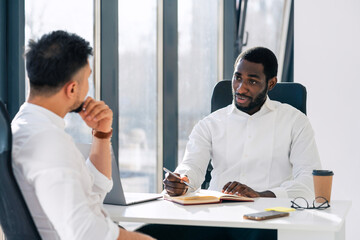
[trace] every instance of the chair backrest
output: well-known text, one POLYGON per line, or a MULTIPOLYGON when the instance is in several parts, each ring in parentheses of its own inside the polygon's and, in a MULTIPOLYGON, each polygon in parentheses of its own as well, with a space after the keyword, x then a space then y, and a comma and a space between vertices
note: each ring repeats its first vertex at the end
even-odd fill
POLYGON ((0 223, 7 240, 41 239, 25 201, 13 173, 11 160, 12 138, 9 115, 3 103, 0 100, 0 179, 0 223))
MULTIPOLYGON (((296 108, 305 114, 306 114, 306 99, 307 95, 306 88, 302 85, 298 83, 277 83, 274 88, 268 92, 269 99, 273 100, 288 104, 296 108)), ((232 90, 232 84, 231 80, 224 80, 217 83, 214 88, 211 100, 211 113, 219 109, 227 106, 232 103, 233 99, 232 90)), ((204 189, 208 188, 211 178, 212 165, 209 163, 204 182, 203 181, 202 188, 204 189)))
MULTIPOLYGON (((274 88, 268 92, 269 99, 273 100, 288 104, 296 108, 306 114, 306 99, 307 95, 306 88, 302 85, 298 83, 277 83, 274 88)), ((233 98, 232 93, 232 87, 231 80, 224 80, 217 83, 214 88, 212 97, 211 102, 211 112, 213 112, 228 105, 232 102, 233 98)))

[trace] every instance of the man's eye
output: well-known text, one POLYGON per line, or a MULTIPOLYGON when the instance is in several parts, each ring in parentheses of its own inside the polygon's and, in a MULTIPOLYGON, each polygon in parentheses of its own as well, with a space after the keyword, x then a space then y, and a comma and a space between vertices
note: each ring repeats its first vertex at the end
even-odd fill
POLYGON ((257 83, 257 82, 253 80, 249 80, 249 83, 252 85, 256 85, 257 83))

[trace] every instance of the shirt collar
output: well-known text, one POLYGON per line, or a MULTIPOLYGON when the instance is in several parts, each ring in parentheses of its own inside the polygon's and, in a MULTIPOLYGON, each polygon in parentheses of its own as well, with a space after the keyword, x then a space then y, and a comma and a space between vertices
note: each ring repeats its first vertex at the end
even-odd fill
POLYGON ((275 110, 276 108, 273 101, 272 102, 268 96, 267 97, 264 103, 261 107, 260 110, 252 115, 250 115, 236 108, 234 101, 233 99, 230 109, 229 107, 229 109, 228 114, 232 114, 232 113, 246 117, 254 117, 261 116, 267 112, 275 110))
POLYGON ((38 113, 45 116, 47 118, 58 127, 62 129, 65 129, 65 123, 64 119, 47 109, 38 105, 27 102, 25 102, 21 107, 32 113, 38 113))

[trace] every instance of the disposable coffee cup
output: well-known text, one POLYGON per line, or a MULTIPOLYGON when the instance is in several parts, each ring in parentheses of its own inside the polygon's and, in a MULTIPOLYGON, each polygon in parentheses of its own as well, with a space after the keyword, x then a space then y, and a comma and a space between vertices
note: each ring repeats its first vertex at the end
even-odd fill
POLYGON ((321 203, 325 201, 321 199, 324 198, 330 202, 331 195, 332 183, 333 175, 334 175, 333 171, 327 170, 313 170, 313 176, 315 195, 316 201, 321 203), (318 197, 323 197, 321 198, 318 197))

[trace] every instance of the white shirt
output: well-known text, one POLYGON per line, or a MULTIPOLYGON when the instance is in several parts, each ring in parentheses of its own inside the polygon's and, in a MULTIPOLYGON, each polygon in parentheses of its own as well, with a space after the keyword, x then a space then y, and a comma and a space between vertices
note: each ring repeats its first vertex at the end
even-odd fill
POLYGON ((28 103, 24 103, 12 122, 13 143, 12 156, 14 173, 42 239, 62 239, 66 240, 95 239, 117 239, 119 232, 118 226, 112 222, 103 208, 102 203, 106 194, 112 187, 112 181, 99 172, 88 158, 87 162, 76 147, 71 136, 64 132, 65 122, 61 117, 42 107, 28 103))
POLYGON ((208 163, 211 158, 213 167, 209 189, 221 191, 224 185, 230 181, 237 181, 250 187, 256 191, 270 190, 279 198, 292 198, 300 196, 307 198, 314 198, 312 169, 320 169, 321 166, 312 128, 306 115, 289 105, 267 99, 260 110, 251 116, 237 109, 234 103, 211 114, 200 121, 194 128, 189 138, 183 160, 175 172, 188 176, 190 183, 199 188, 204 180, 208 163))

